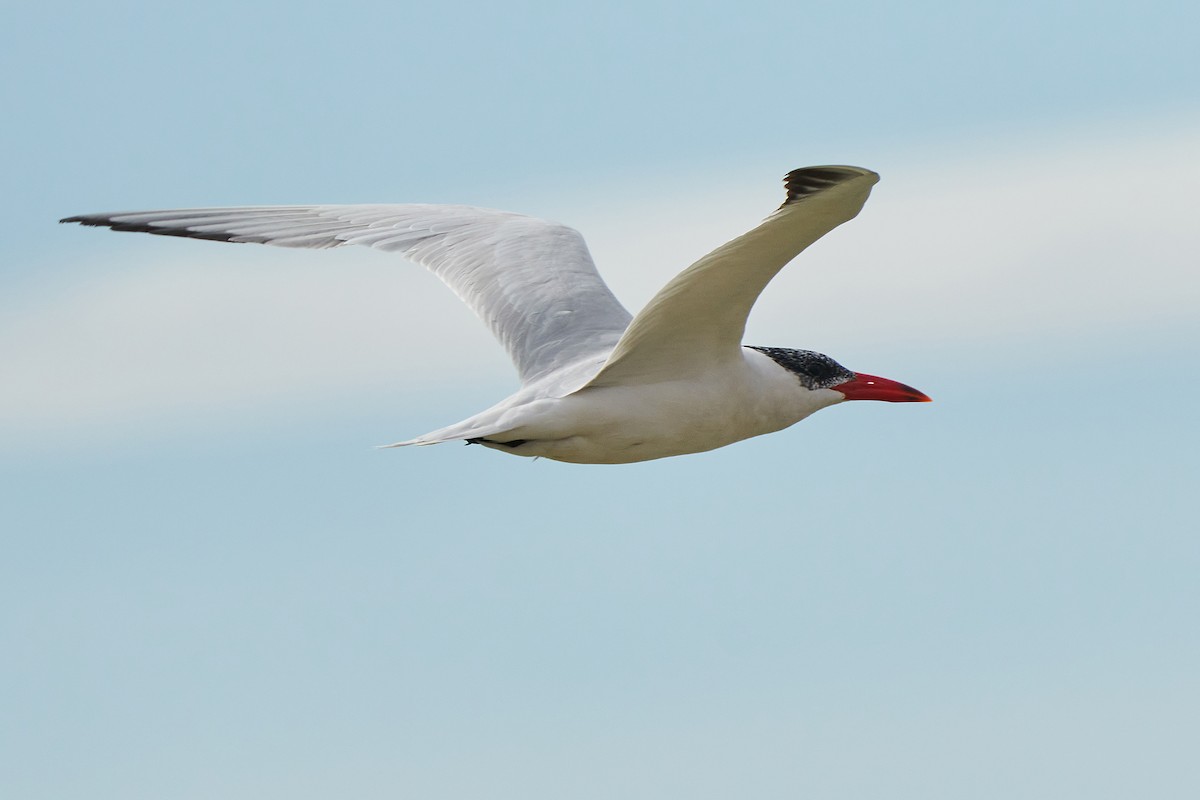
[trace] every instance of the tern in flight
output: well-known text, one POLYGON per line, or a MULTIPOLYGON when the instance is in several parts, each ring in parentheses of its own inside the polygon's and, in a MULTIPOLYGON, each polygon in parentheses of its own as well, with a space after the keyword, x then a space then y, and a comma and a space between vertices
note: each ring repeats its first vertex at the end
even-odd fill
POLYGON ((388 447, 435 444, 459 439, 511 454, 578 463, 630 463, 709 450, 786 428, 821 409, 848 400, 923 402, 929 397, 902 383, 849 370, 828 356, 808 350, 742 345, 747 314, 769 281, 802 250, 860 211, 879 175, 848 165, 796 169, 785 177, 786 201, 757 227, 708 254, 667 283, 635 317, 621 305, 598 274, 581 235, 570 227, 518 214, 466 206, 421 204, 270 206, 183 209, 80 215, 61 220, 125 231, 302 248, 363 245, 398 254, 431 270, 480 316, 511 356, 522 383, 518 392, 464 421, 388 447))

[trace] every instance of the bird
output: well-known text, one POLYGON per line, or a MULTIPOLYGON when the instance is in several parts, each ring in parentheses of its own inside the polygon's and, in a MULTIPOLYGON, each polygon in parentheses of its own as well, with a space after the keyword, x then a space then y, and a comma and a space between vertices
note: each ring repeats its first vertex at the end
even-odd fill
POLYGON ((406 204, 212 207, 78 215, 59 222, 171 236, 297 248, 327 248, 358 244, 401 256, 432 271, 485 322, 508 353, 521 380, 518 391, 493 406, 462 421, 384 448, 462 441, 510 454, 584 464, 624 464, 702 452, 787 428, 819 410, 846 401, 929 402, 928 395, 897 381, 849 370, 827 355, 804 349, 743 345, 742 340, 749 311, 771 279, 804 249, 859 213, 880 176, 862 167, 831 165, 794 169, 784 176, 785 201, 756 227, 712 251, 671 279, 635 317, 622 306, 602 279, 579 232, 564 225, 511 212, 460 205, 406 204))

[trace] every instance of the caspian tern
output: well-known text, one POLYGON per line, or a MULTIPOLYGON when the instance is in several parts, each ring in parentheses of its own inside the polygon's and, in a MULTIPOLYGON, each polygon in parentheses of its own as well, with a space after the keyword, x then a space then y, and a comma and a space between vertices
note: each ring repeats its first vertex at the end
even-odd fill
POLYGON ((785 177, 786 201, 755 228, 706 255, 666 284, 634 318, 604 284, 578 231, 562 225, 509 212, 454 205, 333 205, 202 208, 81 215, 60 220, 125 231, 302 248, 362 245, 399 254, 430 269, 482 318, 509 353, 522 383, 517 393, 462 422, 387 447, 434 444, 460 439, 512 454, 579 463, 629 463, 710 450, 785 428, 821 409, 850 399, 925 403, 927 395, 895 381, 848 370, 826 355, 806 350, 741 345, 748 312, 769 281, 803 249, 859 213, 879 175, 857 166, 819 166, 794 170, 785 177))

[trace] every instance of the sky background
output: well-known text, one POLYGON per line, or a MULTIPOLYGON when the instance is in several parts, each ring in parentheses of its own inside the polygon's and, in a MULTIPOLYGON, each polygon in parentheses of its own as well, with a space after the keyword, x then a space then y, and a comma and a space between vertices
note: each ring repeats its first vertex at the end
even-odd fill
POLYGON ((258 798, 1174 798, 1200 794, 1200 555, 1196 519, 1200 318, 1200 64, 1195 3, 621 3, 384 3, 26 4, 0 12, 5 191, 0 241, 0 795, 24 800, 258 798), (785 171, 819 163, 861 164, 883 175, 862 215, 810 249, 770 286, 750 321, 748 343, 821 349, 851 368, 899 379, 931 394, 932 405, 843 404, 784 432, 709 453, 617 468, 532 462, 477 448, 371 449, 463 418, 509 393, 516 383, 502 350, 454 296, 421 269, 373 251, 292 251, 120 234, 55 224, 69 214, 143 208, 311 202, 456 202, 532 213, 579 227, 612 289, 633 310, 690 261, 755 224, 780 202, 785 171))

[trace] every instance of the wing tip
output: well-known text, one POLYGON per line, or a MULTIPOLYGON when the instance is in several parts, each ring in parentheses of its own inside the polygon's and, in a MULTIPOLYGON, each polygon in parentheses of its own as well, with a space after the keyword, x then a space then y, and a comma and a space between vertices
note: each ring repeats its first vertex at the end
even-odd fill
POLYGON ((216 232, 200 232, 191 230, 185 227, 172 227, 147 223, 133 223, 119 222, 118 218, 123 214, 93 214, 67 217, 59 220, 59 224, 68 223, 75 223, 91 227, 105 227, 115 231, 128 232, 140 232, 161 235, 227 242, 240 242, 236 234, 216 232))
POLYGON ((834 186, 858 179, 867 178, 872 186, 879 181, 879 175, 871 170, 859 167, 840 165, 826 165, 799 168, 791 171, 783 178, 787 196, 781 207, 790 205, 824 191, 834 186))
POLYGON ((103 226, 106 224, 103 220, 107 217, 104 215, 77 215, 63 218, 59 220, 59 224, 70 223, 77 223, 86 226, 103 226))

